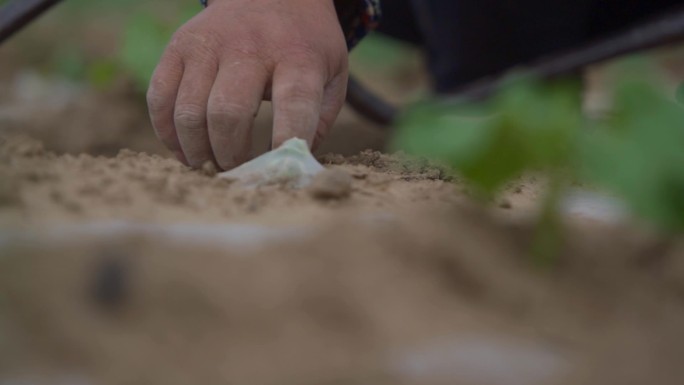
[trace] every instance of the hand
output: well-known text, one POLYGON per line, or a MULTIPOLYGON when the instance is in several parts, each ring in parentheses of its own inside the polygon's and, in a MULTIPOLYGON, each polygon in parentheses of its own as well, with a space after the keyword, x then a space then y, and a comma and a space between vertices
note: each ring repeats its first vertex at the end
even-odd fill
POLYGON ((147 97, 152 124, 159 139, 186 165, 199 168, 207 161, 215 161, 222 169, 230 169, 248 160, 250 156, 252 124, 262 100, 272 99, 274 110, 272 144, 275 149, 290 137, 299 137, 315 147, 328 132, 344 103, 348 73, 346 43, 337 18, 333 0, 212 0, 207 8, 179 29, 173 37, 153 75, 147 97))

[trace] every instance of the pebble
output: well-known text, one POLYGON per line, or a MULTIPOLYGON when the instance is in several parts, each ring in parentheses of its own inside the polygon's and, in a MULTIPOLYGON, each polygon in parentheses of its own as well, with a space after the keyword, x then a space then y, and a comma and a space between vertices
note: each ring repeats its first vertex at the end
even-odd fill
POLYGON ((501 201, 500 199, 498 206, 503 209, 512 209, 513 206, 511 201, 507 199, 502 199, 501 201))
POLYGON ((343 199, 349 197, 352 191, 352 176, 345 172, 337 168, 331 168, 323 171, 316 175, 308 189, 311 196, 316 199, 323 200, 328 200, 343 199))
POLYGON ((210 161, 206 161, 202 166, 200 170, 200 172, 206 176, 211 177, 213 177, 217 175, 218 171, 218 169, 214 162, 210 161))

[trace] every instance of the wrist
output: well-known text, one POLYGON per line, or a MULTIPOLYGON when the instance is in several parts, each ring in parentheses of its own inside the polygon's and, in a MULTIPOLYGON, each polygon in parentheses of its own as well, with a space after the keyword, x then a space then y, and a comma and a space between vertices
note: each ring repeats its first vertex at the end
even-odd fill
MULTIPOLYGON (((353 48, 364 36, 377 27, 381 16, 380 0, 328 0, 328 4, 333 7, 336 12, 349 49, 353 48)), ((216 2, 225 1, 233 1, 231 0, 199 0, 202 5, 206 7, 216 2)), ((310 0, 318 2, 323 0, 310 0)))

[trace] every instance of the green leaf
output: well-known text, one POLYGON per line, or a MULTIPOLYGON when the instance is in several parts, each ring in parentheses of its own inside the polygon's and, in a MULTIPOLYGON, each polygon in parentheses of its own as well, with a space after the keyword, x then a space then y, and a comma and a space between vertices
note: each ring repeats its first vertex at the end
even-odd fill
POLYGON ((198 6, 195 2, 180 10, 180 16, 173 22, 168 22, 155 14, 142 12, 134 14, 129 21, 125 29, 122 48, 119 57, 120 64, 128 73, 132 75, 141 92, 146 90, 153 72, 174 32, 182 24, 197 14, 198 6))
POLYGON ((623 197, 635 213, 658 224, 666 230, 684 230, 684 109, 666 98, 651 85, 641 82, 628 81, 618 85, 615 97, 615 117, 585 139, 582 156, 583 163, 583 173, 588 179, 613 190, 623 197))
POLYGON ((129 22, 125 30, 123 44, 121 52, 121 60, 123 65, 133 77, 141 91, 147 88, 153 72, 173 32, 171 28, 152 15, 143 13, 134 16, 129 22))
POLYGON ((676 91, 676 98, 679 103, 684 104, 684 83, 681 83, 678 87, 676 91))
POLYGON ((577 102, 576 89, 563 87, 548 89, 529 84, 504 91, 489 107, 470 107, 450 108, 446 106, 418 106, 400 121, 395 146, 411 153, 432 158, 451 165, 485 194, 490 195, 508 181, 529 169, 554 168, 563 168, 568 166, 576 149, 578 130, 582 123, 577 102))
POLYGON ((52 65, 55 72, 63 77, 73 81, 79 81, 84 79, 85 77, 87 65, 84 53, 80 50, 75 48, 65 48, 58 51, 55 56, 52 65))
POLYGON ((117 62, 110 60, 100 60, 88 65, 87 76, 89 83, 98 88, 102 89, 106 89, 110 87, 116 79, 121 70, 117 62))
POLYGON ((389 38, 377 33, 371 33, 362 40, 359 45, 354 48, 351 54, 351 59, 357 61, 361 66, 378 68, 379 69, 391 67, 403 62, 411 55, 412 47, 396 39, 389 38))

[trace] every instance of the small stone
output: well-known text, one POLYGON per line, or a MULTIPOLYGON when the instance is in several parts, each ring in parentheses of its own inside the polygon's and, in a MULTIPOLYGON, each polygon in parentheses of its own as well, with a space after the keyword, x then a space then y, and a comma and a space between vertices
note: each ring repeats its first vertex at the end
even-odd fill
POLYGON ((209 177, 213 177, 217 175, 218 171, 218 169, 215 163, 211 161, 208 161, 204 162, 200 170, 200 172, 204 175, 209 177))
POLYGON ((512 207, 512 203, 507 199, 502 199, 499 203, 499 207, 503 209, 511 209, 512 207))
POLYGON ((359 180, 366 180, 368 176, 368 174, 364 172, 356 172, 352 174, 352 176, 353 178, 359 180))
POLYGON ((352 176, 345 172, 336 168, 326 169, 315 176, 308 190, 311 196, 316 199, 324 200, 343 199, 348 197, 351 195, 352 187, 352 176))

